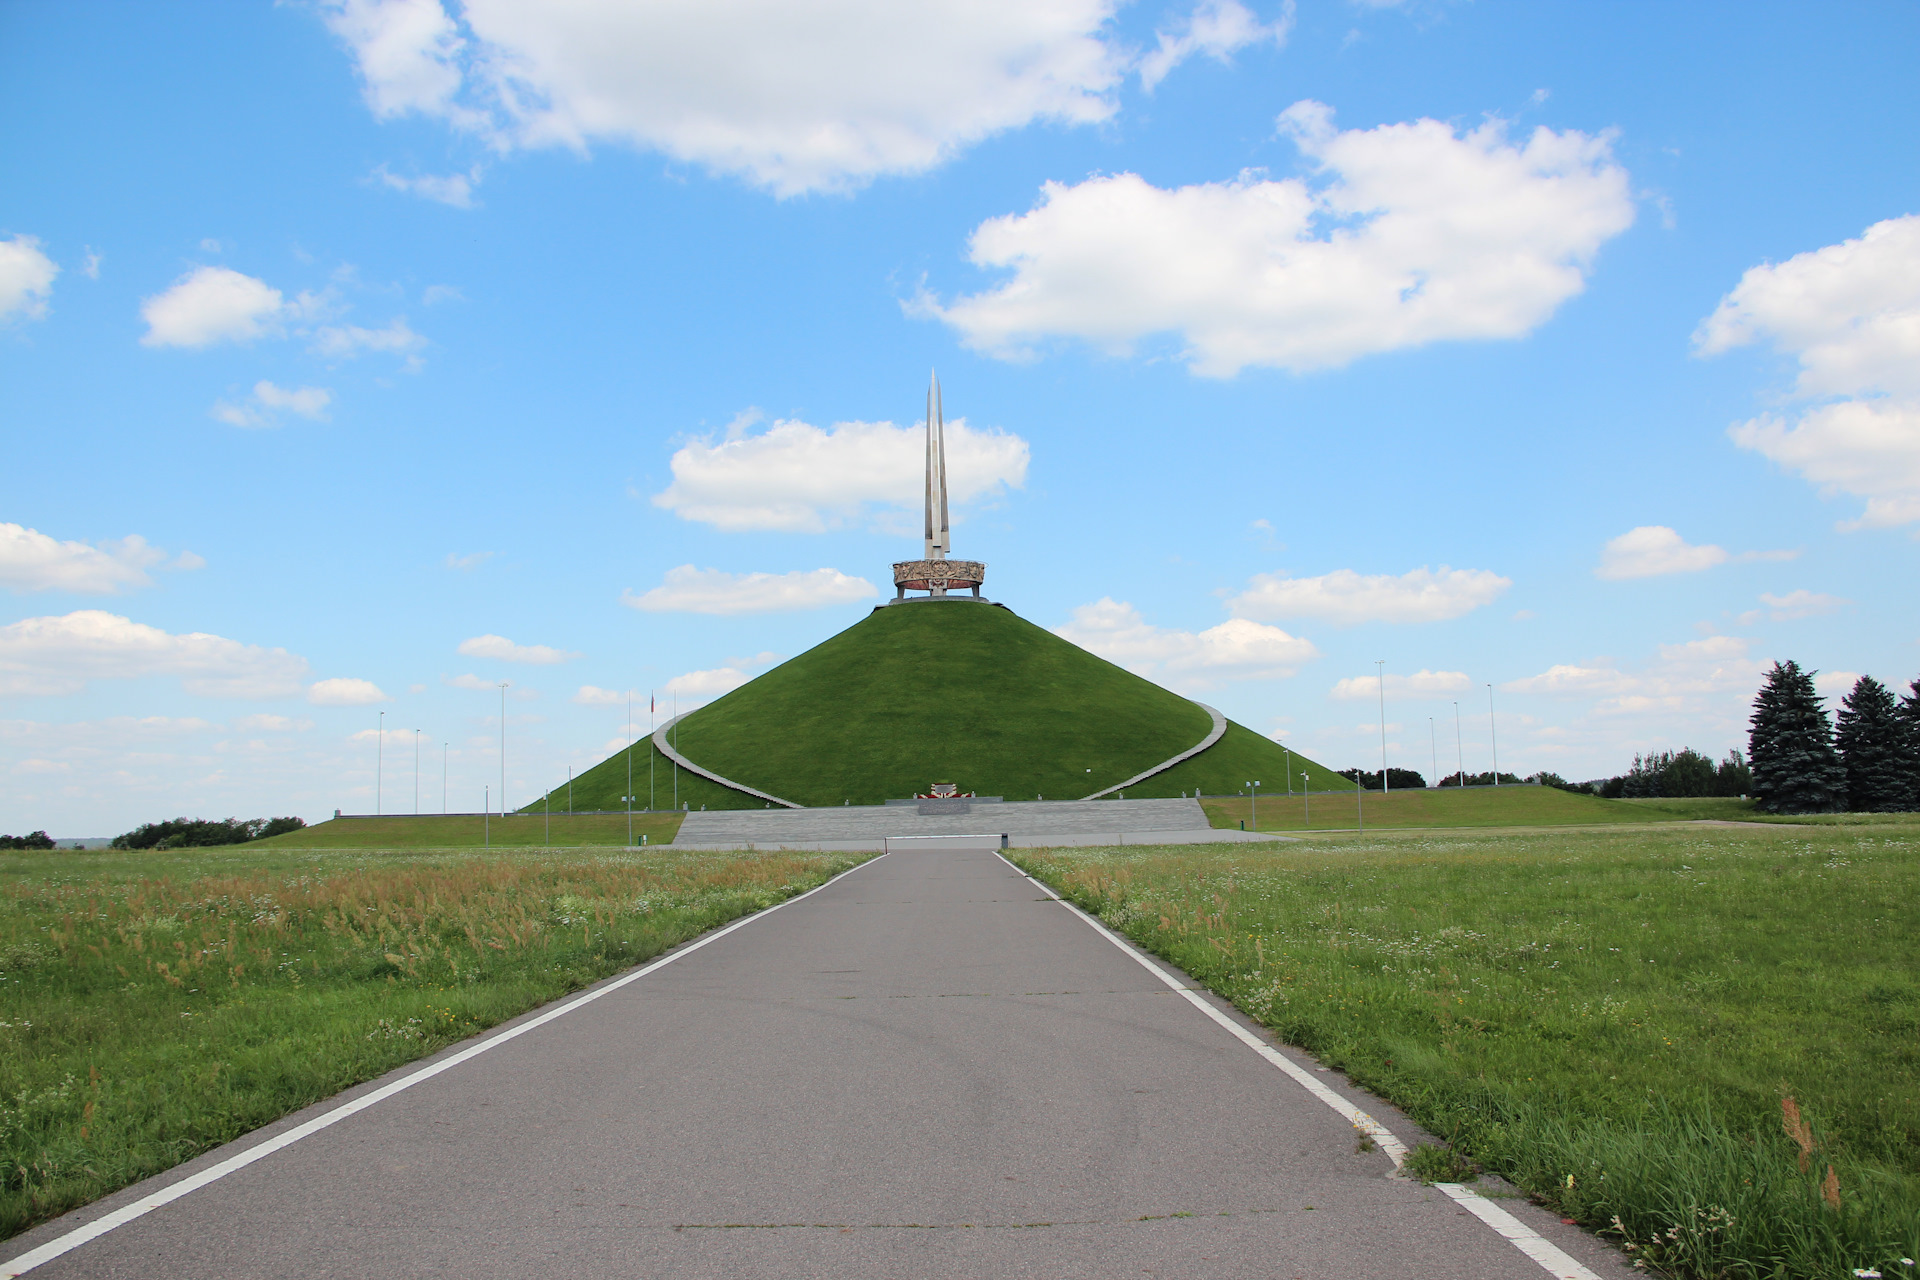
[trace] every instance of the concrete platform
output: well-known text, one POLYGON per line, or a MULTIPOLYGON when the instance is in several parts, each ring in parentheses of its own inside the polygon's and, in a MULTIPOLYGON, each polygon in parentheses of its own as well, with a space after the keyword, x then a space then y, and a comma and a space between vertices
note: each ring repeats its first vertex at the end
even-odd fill
POLYGON ((979 844, 978 838, 1005 836, 1008 848, 1149 844, 1222 843, 1286 838, 1211 828, 1201 804, 1192 799, 975 803, 966 814, 922 814, 910 806, 892 805, 831 808, 703 811, 687 814, 672 847, 704 849, 887 850, 890 840, 907 847, 926 844, 929 837, 945 837, 979 844))

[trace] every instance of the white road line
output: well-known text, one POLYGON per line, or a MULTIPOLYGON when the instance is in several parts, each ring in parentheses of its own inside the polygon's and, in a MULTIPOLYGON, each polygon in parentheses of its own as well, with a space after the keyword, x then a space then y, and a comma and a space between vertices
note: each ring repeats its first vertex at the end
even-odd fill
POLYGON ((433 1077, 607 995, 771 913, 821 891, 851 873, 879 861, 876 857, 847 870, 811 890, 735 921, 659 959, 530 1020, 487 1037, 472 1046, 329 1111, 253 1147, 116 1210, 0 1265, 0 1280, 12 1280, 99 1237, 433 1077))
MULTIPOLYGON (((1001 860, 1079 918, 1223 1028, 1250 1047, 1359 1129, 1369 1134, 1399 1169, 1409 1151, 1405 1143, 1310 1072, 1215 1007, 1212 1003, 1173 976, 1141 950, 1002 856, 1001 860)), ((1495 1203, 1458 1184, 1434 1184, 1439 1189, 1492 1228, 1524 1254, 1560 1280, 1602 1280, 1597 1275, 1495 1203)))

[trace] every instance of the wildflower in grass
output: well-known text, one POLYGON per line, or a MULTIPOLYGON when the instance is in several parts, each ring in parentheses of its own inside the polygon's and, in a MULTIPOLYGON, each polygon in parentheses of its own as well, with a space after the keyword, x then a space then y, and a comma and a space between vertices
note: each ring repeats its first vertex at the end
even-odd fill
POLYGON ((1854 1276, 1863 1280, 1881 1280, 1882 1273, 1876 1269, 1864 1269, 1856 1268, 1853 1272, 1854 1276))

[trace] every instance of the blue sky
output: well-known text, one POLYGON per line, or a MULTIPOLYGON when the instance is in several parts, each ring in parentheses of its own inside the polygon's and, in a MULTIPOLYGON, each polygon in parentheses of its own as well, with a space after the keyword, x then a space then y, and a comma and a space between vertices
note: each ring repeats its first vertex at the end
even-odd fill
POLYGON ((953 429, 957 555, 989 561, 988 593, 1031 619, 1334 765, 1379 763, 1378 660, 1392 764, 1450 771, 1456 701, 1466 766, 1488 767, 1491 685, 1503 768, 1599 777, 1646 749, 1743 747, 1747 702, 1772 659, 1819 667, 1829 694, 1863 671, 1902 686, 1920 672, 1914 581, 1920 502, 1920 12, 1908 5, 1143 2, 531 4, 345 3, 0 6, 0 829, 101 836, 159 817, 371 811, 384 711, 383 807, 411 811, 418 735, 422 807, 472 810, 499 778, 500 681, 507 681, 507 803, 518 804, 624 741, 626 690, 691 706, 860 619, 918 543, 916 436, 928 368, 938 368, 953 429))

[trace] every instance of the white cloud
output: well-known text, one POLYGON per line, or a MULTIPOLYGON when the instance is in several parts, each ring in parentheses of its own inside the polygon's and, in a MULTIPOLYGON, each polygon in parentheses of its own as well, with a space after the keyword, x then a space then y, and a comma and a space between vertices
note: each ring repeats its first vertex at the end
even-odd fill
POLYGON ((714 569, 700 570, 690 564, 667 570, 662 585, 639 595, 623 594, 623 603, 649 612, 681 612, 722 615, 808 609, 860 601, 880 594, 871 582, 828 568, 779 574, 764 573, 732 574, 714 569))
POLYGON ((371 705, 392 700, 377 685, 364 679, 336 677, 315 682, 307 691, 307 700, 314 705, 343 707, 371 705))
POLYGON ((691 671, 674 677, 667 682, 661 692, 667 695, 679 695, 683 698, 709 699, 722 695, 748 682, 753 676, 735 667, 727 666, 715 669, 691 671))
POLYGON ((1281 574, 1255 574, 1244 592, 1227 600, 1228 607, 1236 616, 1265 619, 1312 616, 1343 624, 1377 621, 1397 623, 1433 622, 1457 618, 1500 597, 1511 585, 1511 580, 1485 570, 1456 570, 1444 565, 1436 572, 1425 567, 1400 575, 1362 575, 1352 570, 1340 570, 1316 577, 1296 578, 1281 574))
POLYGON ((1621 580, 1705 570, 1725 562, 1731 557, 1718 545, 1690 545, 1672 528, 1664 526, 1640 526, 1606 543, 1594 575, 1603 579, 1621 580))
MULTIPOLYGON (((651 501, 681 517, 729 531, 758 530, 817 533, 863 516, 874 506, 917 511, 924 501, 924 426, 898 427, 889 422, 840 422, 825 430, 797 420, 778 421, 759 435, 746 435, 745 416, 721 440, 695 439, 671 457, 672 483, 651 501)), ((961 503, 1023 486, 1030 455, 1026 440, 999 430, 974 430, 961 418, 946 423, 950 500, 961 503)))
POLYGON ((435 284, 427 287, 422 294, 422 304, 430 307, 451 302, 462 302, 466 300, 464 294, 454 286, 435 284))
POLYGON ((1799 589, 1783 595, 1764 593, 1758 598, 1767 606, 1773 620, 1779 621, 1800 619, 1834 613, 1853 601, 1830 595, 1799 589))
POLYGON ((1300 665, 1320 656, 1313 643, 1278 628, 1236 618, 1197 633, 1148 625, 1132 604, 1107 598, 1075 608, 1070 622, 1054 629, 1056 635, 1147 678, 1172 677, 1184 687, 1205 689, 1224 680, 1292 677, 1300 665))
POLYGON ((1837 699, 1851 692, 1854 686, 1861 677, 1861 673, 1849 671, 1826 671, 1815 674, 1814 679, 1815 691, 1824 698, 1837 699))
POLYGON ((921 172, 987 136, 1043 119, 1080 123, 1107 119, 1128 59, 1102 40, 1113 0, 936 0, 904 6, 880 0, 834 0, 805 6, 758 0, 723 5, 636 5, 609 0, 532 7, 509 0, 466 0, 454 18, 434 0, 328 0, 326 20, 355 56, 371 109, 382 119, 418 112, 478 135, 498 150, 617 141, 745 179, 783 195, 854 187, 880 174, 921 172))
POLYGON ((487 680, 469 672, 452 677, 443 677, 443 683, 451 687, 480 691, 497 691, 500 682, 487 680))
POLYGON ((473 656, 513 662, 541 665, 559 664, 580 657, 580 654, 561 650, 545 645, 520 645, 498 635, 488 634, 463 640, 457 647, 457 652, 465 656, 473 656))
POLYGON ((1587 269, 1602 243, 1628 228, 1635 216, 1626 172, 1613 161, 1608 137, 1537 129, 1522 143, 1509 142, 1505 122, 1493 120, 1463 135, 1433 119, 1339 132, 1322 104, 1301 101, 1279 120, 1324 180, 1269 180, 1249 171, 1233 181, 1162 190, 1131 173, 1044 185, 1040 204, 1026 214, 989 219, 972 233, 970 255, 975 265, 1014 273, 998 287, 945 304, 924 295, 909 307, 957 327, 969 346, 1003 357, 1020 358, 1044 338, 1077 338, 1122 355, 1151 334, 1178 333, 1185 343, 1183 357, 1197 374, 1227 378, 1249 364, 1303 370, 1341 366, 1363 355, 1448 340, 1520 337, 1544 323, 1561 303, 1583 291, 1587 269))
POLYGON ((61 269, 40 249, 41 241, 36 237, 23 234, 0 240, 0 323, 18 316, 37 320, 45 315, 52 285, 61 269))
POLYGON ((451 570, 465 572, 472 571, 494 556, 492 551, 460 555, 450 552, 444 561, 445 567, 451 570))
POLYGON ((373 173, 389 188, 462 209, 473 208, 472 188, 480 180, 481 170, 478 165, 465 174, 403 176, 392 173, 383 163, 373 173))
MULTIPOLYGON (((1472 689, 1472 680, 1464 673, 1423 669, 1411 675, 1397 675, 1389 672, 1385 677, 1385 694, 1390 699, 1439 697, 1472 689)), ((1377 675, 1340 679, 1329 693, 1334 700, 1354 700, 1379 699, 1382 683, 1377 675)))
POLYGON ((104 260, 103 255, 87 246, 82 268, 83 273, 90 279, 99 280, 101 266, 104 260))
POLYGON ((1828 497, 1843 492, 1867 500, 1860 519, 1841 523, 1841 529, 1884 528, 1920 521, 1920 214, 1876 222, 1859 238, 1749 269, 1694 334, 1695 351, 1707 356, 1761 341, 1798 360, 1797 395, 1841 398, 1809 409, 1792 422, 1767 414, 1728 429, 1734 442, 1804 476, 1828 497))
POLYGON ((283 294, 263 281, 224 267, 201 266, 176 281, 168 290, 144 300, 141 310, 149 329, 140 341, 150 346, 204 347, 220 341, 245 342, 278 333, 286 306, 283 294))
POLYGON ((229 725, 236 732, 270 732, 279 733, 308 731, 314 726, 311 720, 297 720, 284 716, 268 714, 257 714, 234 718, 229 725))
POLYGON ((1628 672, 1612 662, 1555 665, 1539 675, 1505 683, 1500 688, 1509 693, 1598 698, 1592 709, 1598 715, 1662 713, 1705 713, 1710 703, 1725 703, 1724 694, 1750 696, 1758 687, 1768 664, 1749 656, 1750 642, 1739 637, 1709 636, 1694 641, 1659 646, 1657 659, 1638 672, 1628 672))
POLYGON ((426 345, 426 339, 410 329, 404 317, 397 317, 382 329, 372 329, 350 325, 321 327, 314 335, 313 350, 318 354, 332 358, 353 358, 368 351, 389 352, 401 354, 413 352, 426 345))
POLYGON ((80 692, 91 679, 178 676, 187 692, 200 696, 255 698, 295 696, 308 668, 306 660, 283 649, 266 649, 205 633, 173 634, 100 610, 82 610, 63 616, 30 618, 0 628, 0 692, 50 695, 80 692))
POLYGON ((1235 51, 1257 43, 1270 42, 1277 47, 1284 43, 1295 16, 1291 0, 1272 23, 1264 24, 1238 0, 1201 0, 1177 29, 1157 31, 1157 47, 1146 55, 1138 65, 1142 85, 1151 90, 1180 63, 1198 53, 1226 63, 1235 51))
POLYGON ((570 700, 577 705, 595 707, 624 705, 629 695, 622 691, 609 690, 590 685, 582 685, 570 700))
POLYGON ((1860 518, 1839 523, 1843 531, 1893 527, 1920 521, 1920 398, 1910 401, 1885 398, 1845 400, 1808 410, 1792 424, 1769 414, 1729 428, 1732 441, 1802 475, 1828 497, 1844 492, 1867 500, 1860 518))
POLYGON ((329 390, 314 387, 282 388, 269 381, 263 380, 255 384, 250 399, 237 404, 223 400, 216 402, 211 411, 213 418, 237 427, 250 428, 277 425, 277 411, 285 410, 313 420, 323 420, 333 396, 329 390))
MULTIPOLYGON (((94 546, 82 541, 60 541, 38 531, 14 523, 0 522, 0 584, 16 591, 52 589, 97 594, 113 594, 124 588, 146 586, 152 583, 146 571, 166 560, 166 553, 147 544, 138 534, 94 546)), ((181 561, 171 567, 185 568, 185 552, 181 561)))

